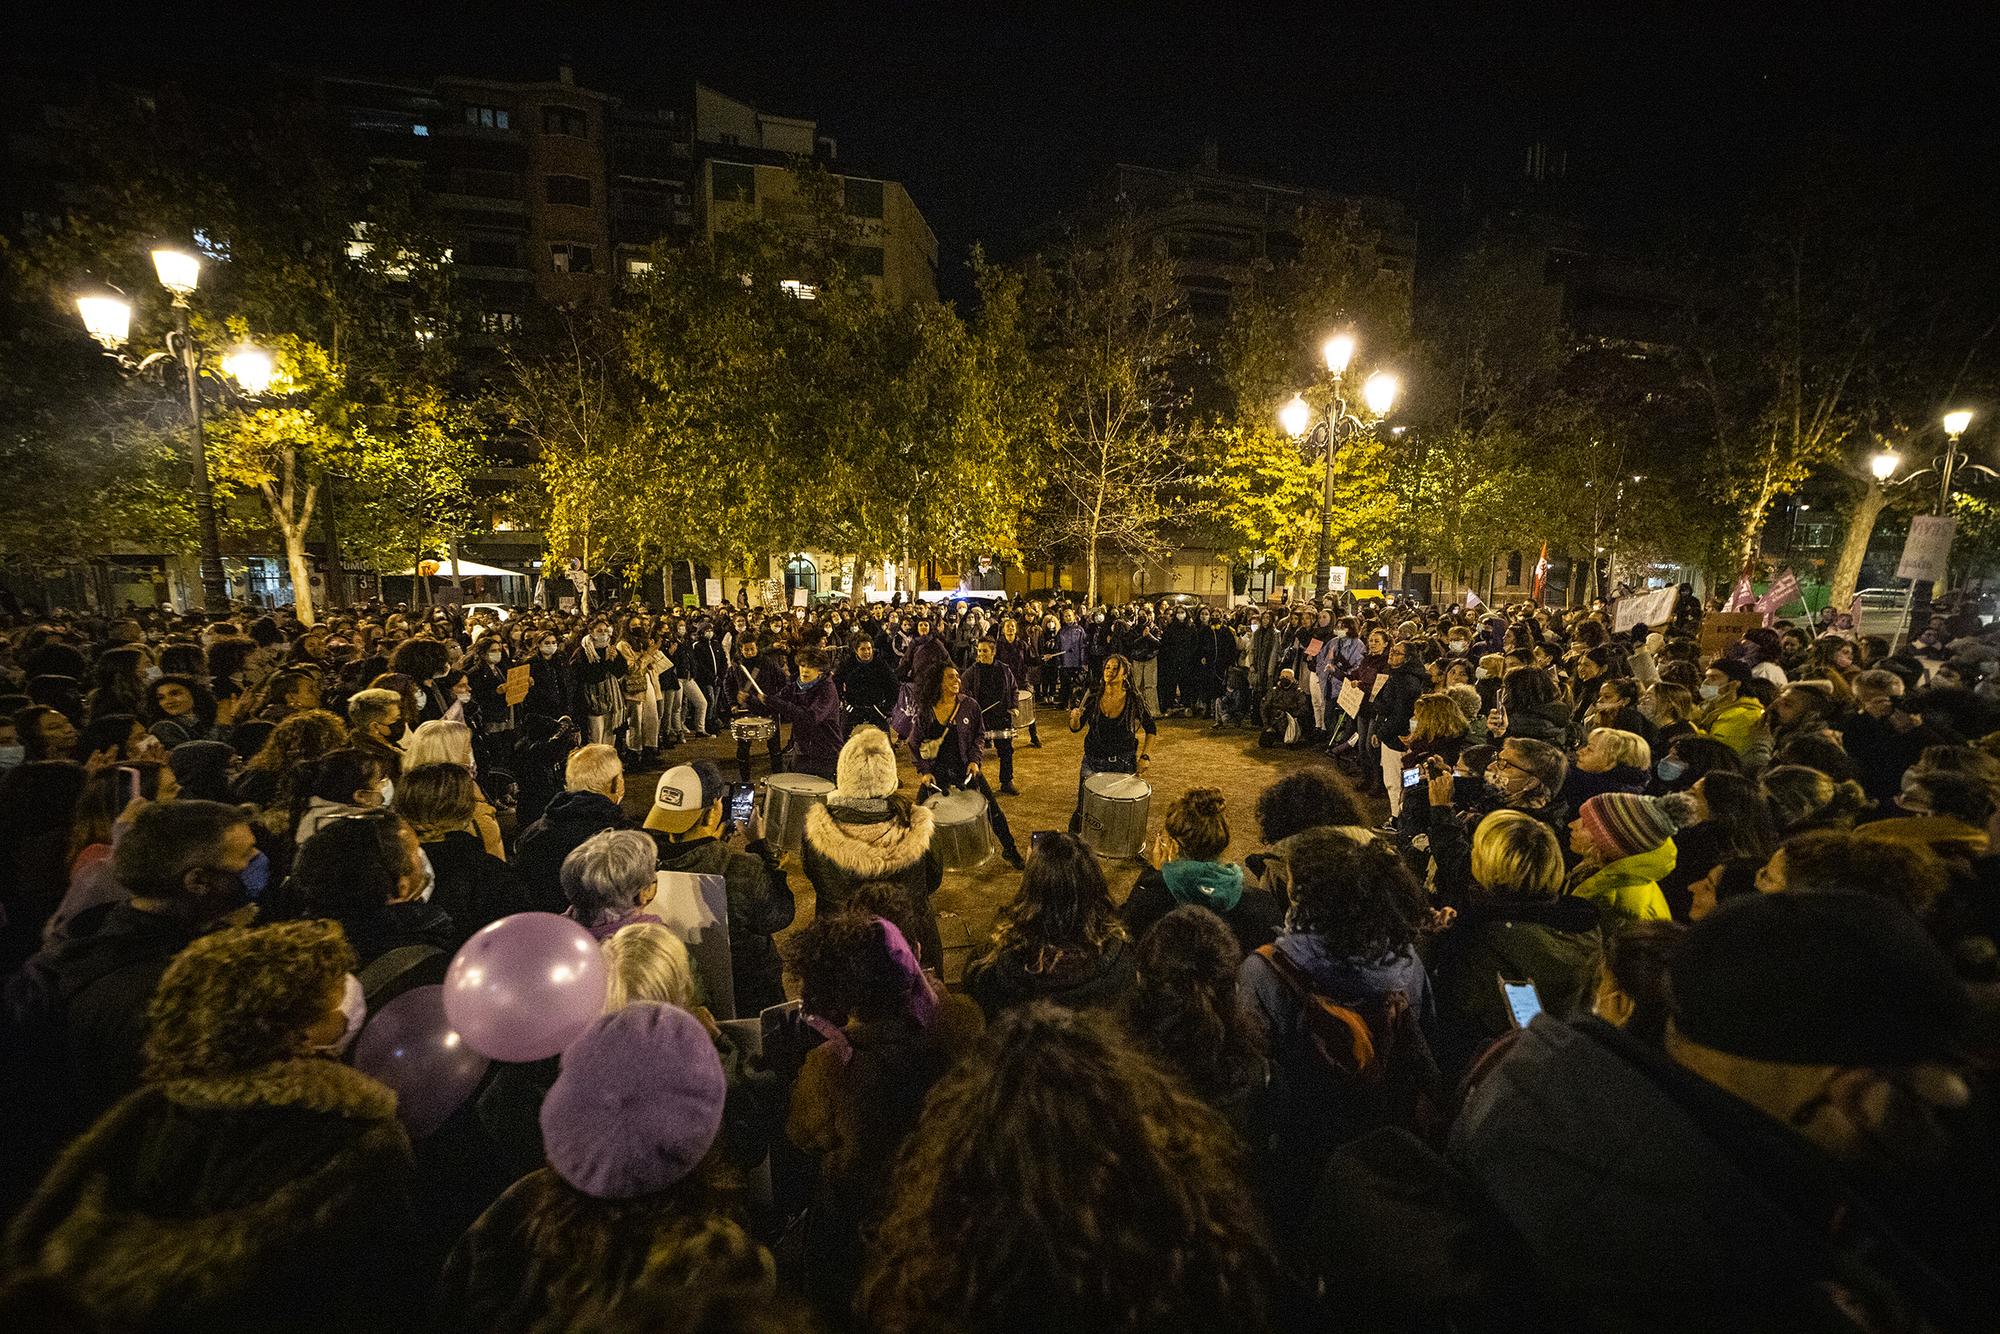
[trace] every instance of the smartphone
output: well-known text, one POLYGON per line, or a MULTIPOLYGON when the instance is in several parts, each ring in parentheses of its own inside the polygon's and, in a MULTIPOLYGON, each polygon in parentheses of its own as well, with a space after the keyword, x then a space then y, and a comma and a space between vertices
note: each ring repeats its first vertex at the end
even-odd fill
POLYGON ((798 1013, 802 1008, 802 1000, 792 1000, 784 1003, 763 1008, 760 1012, 760 1030, 767 1046, 772 1036, 786 1024, 789 1016, 798 1013))
POLYGON ((122 803, 128 805, 142 796, 142 778, 140 770, 131 766, 118 766, 122 803))
POLYGON ((1513 1025, 1516 1029, 1525 1029, 1537 1015, 1542 1013, 1543 1007, 1538 991, 1532 981, 1515 981, 1500 977, 1499 985, 1513 1025))
POLYGON ((756 793, 755 784, 733 784, 730 790, 727 817, 731 824, 740 827, 747 825, 753 809, 756 793))
POLYGON ((1406 789, 1413 788, 1421 784, 1424 780, 1424 773, 1421 767, 1410 767, 1403 770, 1402 779, 1402 786, 1406 789))

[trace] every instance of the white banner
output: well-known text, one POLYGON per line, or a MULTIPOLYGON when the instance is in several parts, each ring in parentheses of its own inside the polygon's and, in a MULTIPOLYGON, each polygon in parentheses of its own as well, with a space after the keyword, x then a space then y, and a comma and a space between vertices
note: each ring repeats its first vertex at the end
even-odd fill
POLYGON ((1898 579, 1937 582, 1945 578, 1950 549, 1955 532, 1955 516, 1922 515, 1914 518, 1895 574, 1898 579))
POLYGON ((1618 599, 1614 612, 1613 631, 1620 632, 1643 626, 1661 625, 1671 621, 1678 595, 1678 587, 1671 586, 1641 594, 1629 594, 1618 599))

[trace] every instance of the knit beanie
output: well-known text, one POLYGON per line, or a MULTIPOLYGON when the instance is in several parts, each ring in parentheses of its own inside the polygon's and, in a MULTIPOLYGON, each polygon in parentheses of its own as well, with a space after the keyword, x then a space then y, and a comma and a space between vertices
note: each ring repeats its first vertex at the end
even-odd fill
POLYGON ((1782 892, 1731 898, 1691 928, 1669 961, 1670 1008, 1677 1031, 1695 1043, 1745 1058, 1793 1064, 1897 1067, 1951 1056, 1967 1018, 1967 996, 1946 959, 1908 909, 1891 900, 1850 892, 1782 892))
POLYGON ((836 791, 828 797, 830 802, 839 802, 842 798, 879 799, 894 795, 900 786, 895 755, 886 732, 870 724, 857 727, 841 749, 836 766, 836 791))
POLYGON ((726 1079, 712 1040, 692 1014, 671 1005, 640 1001, 596 1020, 562 1055, 558 1077, 541 1105, 540 1122, 549 1165, 571 1186, 594 1199, 624 1199, 658 1193, 685 1177, 699 1164, 720 1132, 726 1079))
POLYGON ((1590 798, 1583 803, 1579 814, 1602 863, 1606 864, 1655 849, 1671 837, 1675 827, 1674 822, 1651 798, 1628 793, 1606 793, 1590 798))

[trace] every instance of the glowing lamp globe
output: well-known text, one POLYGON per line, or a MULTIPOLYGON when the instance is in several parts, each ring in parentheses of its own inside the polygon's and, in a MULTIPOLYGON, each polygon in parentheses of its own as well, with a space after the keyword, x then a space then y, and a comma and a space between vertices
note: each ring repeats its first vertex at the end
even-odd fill
POLYGON ((1281 425, 1288 435, 1295 439, 1303 437, 1311 425, 1311 408, 1300 395, 1296 395, 1281 407, 1278 414, 1281 425))
POLYGON ((1341 333, 1330 337, 1323 346, 1322 353, 1328 371, 1337 376, 1344 373, 1351 362, 1356 346, 1356 339, 1351 333, 1341 333))
POLYGON ((1887 482, 1901 465, 1900 455, 1894 451, 1886 450, 1875 454, 1870 458, 1870 469, 1873 476, 1878 482, 1887 482))
POLYGON ((1363 399, 1371 413, 1379 417, 1386 416, 1394 405, 1400 386, 1396 376, 1386 372, 1377 372, 1366 381, 1363 388, 1363 399))
POLYGON ((244 392, 252 396, 260 396, 268 390, 275 377, 275 365, 271 356, 267 351, 250 344, 239 344, 225 353, 222 359, 222 368, 244 392))
POLYGON ((1971 422, 1973 415, 1969 410, 1955 410, 1945 414, 1942 419, 1943 426, 1948 436, 1955 438, 1963 434, 1971 422))
POLYGON ((76 304, 88 335, 107 349, 115 349, 125 343, 129 336, 132 308, 130 303, 110 288, 88 290, 77 297, 76 304))
POLYGON ((159 247, 151 253, 160 285, 177 298, 184 299, 196 290, 199 282, 200 260, 194 253, 175 247, 159 247))

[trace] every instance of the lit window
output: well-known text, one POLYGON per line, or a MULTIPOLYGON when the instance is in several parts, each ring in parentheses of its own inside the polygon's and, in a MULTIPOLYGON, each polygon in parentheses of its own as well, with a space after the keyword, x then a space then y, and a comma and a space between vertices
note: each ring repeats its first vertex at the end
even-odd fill
POLYGON ((551 246, 551 260, 554 271, 561 273, 579 274, 594 272, 594 249, 588 245, 568 243, 556 243, 551 246))
POLYGON ((412 124, 412 134, 417 137, 428 137, 430 132, 428 125, 421 123, 412 124))
POLYGON ((505 130, 510 129, 510 114, 507 109, 488 106, 467 105, 464 109, 464 118, 467 124, 481 128, 505 130))
POLYGON ((654 267, 652 261, 636 257, 628 257, 625 261, 625 271, 629 274, 642 274, 650 272, 654 267))
POLYGON ((817 300, 817 286, 795 279, 788 279, 780 280, 779 287, 785 294, 800 300, 817 300))

